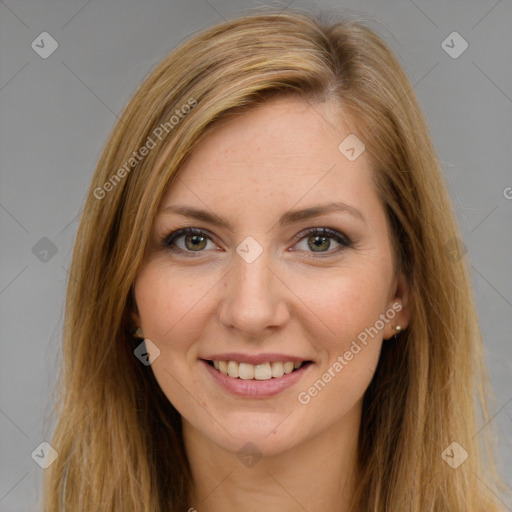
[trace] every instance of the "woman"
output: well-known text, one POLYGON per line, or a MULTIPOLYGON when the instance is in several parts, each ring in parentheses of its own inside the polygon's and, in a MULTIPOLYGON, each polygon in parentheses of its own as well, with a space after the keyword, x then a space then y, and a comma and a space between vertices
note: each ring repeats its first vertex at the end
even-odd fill
POLYGON ((204 31, 181 45, 153 71, 130 101, 108 141, 92 181, 76 241, 68 289, 58 421, 51 444, 60 454, 45 476, 46 511, 295 510, 488 512, 499 508, 489 432, 477 427, 490 421, 482 346, 465 259, 452 257, 459 234, 436 156, 411 85, 387 45, 361 22, 326 22, 291 11, 240 17, 204 31))

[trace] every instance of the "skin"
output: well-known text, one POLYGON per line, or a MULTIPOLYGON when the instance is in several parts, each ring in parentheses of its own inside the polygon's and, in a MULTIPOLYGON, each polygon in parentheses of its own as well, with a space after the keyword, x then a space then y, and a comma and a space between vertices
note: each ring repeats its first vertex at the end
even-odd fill
POLYGON ((382 343, 395 334, 394 325, 406 328, 409 318, 407 282, 402 274, 395 274, 388 219, 374 186, 366 152, 351 162, 337 148, 351 132, 343 124, 343 111, 332 103, 309 104, 299 98, 278 98, 251 111, 222 121, 205 137, 181 169, 179 178, 165 194, 154 224, 150 250, 135 282, 136 320, 142 331, 161 351, 151 367, 163 391, 182 416, 185 444, 195 482, 189 505, 200 511, 263 510, 347 510, 356 480, 355 458, 363 395, 376 369, 382 343), (240 398, 224 390, 212 378, 199 359, 205 355, 230 351, 254 354, 265 352, 292 354, 314 362, 298 383, 271 398, 240 398), (306 404, 300 403, 297 395, 311 387, 349 348, 358 335, 399 302, 402 308, 362 349, 306 404), (333 212, 281 227, 277 221, 284 212, 336 201, 346 203, 359 211, 364 219, 345 211, 333 212), (177 204, 198 207, 228 220, 232 230, 162 210, 177 204), (172 231, 187 227, 202 229, 213 235, 194 252, 193 237, 179 237, 175 253, 162 242, 172 231), (329 227, 352 239, 348 247, 329 237, 316 251, 309 246, 322 234, 304 234, 300 241, 293 238, 309 227, 329 227), (256 260, 249 264, 235 250, 250 235, 264 250, 256 260), (249 468, 236 454, 250 441, 262 457, 249 468))

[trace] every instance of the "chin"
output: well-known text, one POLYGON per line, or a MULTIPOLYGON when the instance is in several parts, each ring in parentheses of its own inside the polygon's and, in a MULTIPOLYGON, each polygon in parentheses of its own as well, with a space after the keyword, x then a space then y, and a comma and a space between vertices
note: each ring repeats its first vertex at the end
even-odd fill
POLYGON ((274 456, 292 449, 306 441, 312 428, 303 421, 298 421, 298 414, 288 411, 278 414, 274 412, 267 414, 255 411, 242 413, 235 413, 229 416, 229 420, 224 417, 224 422, 221 427, 215 422, 198 429, 201 435, 208 438, 214 443, 224 449, 238 455, 245 450, 253 450, 261 456, 274 456))

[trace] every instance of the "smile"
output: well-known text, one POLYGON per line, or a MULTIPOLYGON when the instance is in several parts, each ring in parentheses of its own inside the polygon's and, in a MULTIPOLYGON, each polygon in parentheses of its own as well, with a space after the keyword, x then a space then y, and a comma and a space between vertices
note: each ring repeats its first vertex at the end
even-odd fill
POLYGON ((206 361, 217 370, 224 375, 234 379, 253 380, 263 381, 282 377, 283 375, 292 373, 300 368, 304 365, 309 363, 309 361, 296 362, 290 361, 284 362, 278 361, 270 362, 266 362, 259 364, 241 363, 234 361, 212 360, 214 361, 206 361))
POLYGON ((200 358, 201 365, 210 376, 214 384, 234 395, 246 398, 270 398, 294 386, 315 366, 315 362, 297 354, 269 352, 256 354, 237 352, 224 352, 220 353, 211 353, 200 358))

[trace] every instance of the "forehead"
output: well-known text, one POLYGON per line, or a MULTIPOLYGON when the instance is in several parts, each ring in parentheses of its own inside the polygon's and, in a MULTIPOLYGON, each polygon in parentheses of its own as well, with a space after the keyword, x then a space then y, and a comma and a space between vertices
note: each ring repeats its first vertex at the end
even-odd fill
POLYGON ((339 106, 332 103, 320 103, 310 104, 303 100, 294 97, 275 99, 247 112, 223 119, 201 141, 179 171, 179 180, 174 181, 161 202, 164 206, 175 203, 191 203, 198 206, 227 210, 231 207, 248 209, 250 205, 254 205, 254 212, 270 212, 276 205, 281 210, 295 205, 305 207, 319 202, 340 201, 369 204, 377 199, 371 176, 371 171, 364 152, 354 160, 350 160, 339 147, 349 136, 353 137, 343 118, 343 113, 339 106))

